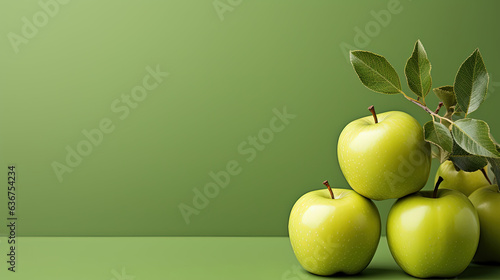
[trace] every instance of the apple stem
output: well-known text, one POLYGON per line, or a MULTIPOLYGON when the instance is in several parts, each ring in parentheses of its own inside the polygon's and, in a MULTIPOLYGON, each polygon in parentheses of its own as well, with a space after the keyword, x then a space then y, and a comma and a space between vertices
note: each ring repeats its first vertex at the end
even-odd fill
POLYGON ((332 199, 335 199, 333 192, 328 181, 326 180, 322 183, 326 186, 327 186, 328 189, 330 193, 332 199))
POLYGON ((372 113, 375 123, 378 123, 378 119, 374 108, 374 105, 370 105, 372 106, 368 107, 368 110, 372 113))
POLYGON ((482 168, 481 171, 490 185, 492 185, 492 183, 488 176, 486 171, 485 168, 482 168))
POLYGON ((435 187, 433 193, 432 198, 436 198, 437 196, 438 189, 440 184, 441 184, 444 179, 440 176, 439 177, 435 185, 435 187))

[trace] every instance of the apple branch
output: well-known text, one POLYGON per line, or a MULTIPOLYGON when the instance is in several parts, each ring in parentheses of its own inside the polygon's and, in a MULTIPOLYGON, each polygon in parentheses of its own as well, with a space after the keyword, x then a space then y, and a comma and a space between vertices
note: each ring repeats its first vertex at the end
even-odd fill
MULTIPOLYGON (((439 115, 435 112, 419 101, 412 98, 406 95, 404 92, 400 91, 406 99, 420 107, 432 116, 439 118, 441 120, 445 120, 452 124, 454 124, 455 123, 451 120, 445 117, 443 117, 439 115)), ((440 109, 439 105, 438 108, 440 109)))

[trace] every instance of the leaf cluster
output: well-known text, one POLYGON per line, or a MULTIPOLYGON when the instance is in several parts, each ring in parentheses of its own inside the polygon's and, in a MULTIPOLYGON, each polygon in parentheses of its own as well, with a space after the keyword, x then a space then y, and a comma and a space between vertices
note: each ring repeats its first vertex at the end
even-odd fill
POLYGON ((356 73, 363 84, 372 91, 385 94, 401 94, 408 100, 419 106, 429 114, 432 119, 423 125, 424 137, 427 142, 431 143, 433 156, 441 161, 451 160, 456 168, 468 172, 476 171, 484 168, 489 164, 498 181, 500 177, 500 146, 491 135, 489 125, 483 120, 470 118, 470 114, 478 109, 485 99, 488 89, 489 76, 480 52, 477 48, 461 65, 456 74, 453 84, 438 87, 432 89, 434 93, 441 101, 436 110, 431 110, 427 105, 425 100, 432 87, 431 65, 424 47, 418 39, 411 54, 406 63, 404 71, 409 89, 416 95, 416 99, 409 96, 402 91, 400 79, 396 71, 384 56, 367 51, 350 51, 350 60, 356 73), (446 110, 444 114, 438 112, 443 105, 446 110))

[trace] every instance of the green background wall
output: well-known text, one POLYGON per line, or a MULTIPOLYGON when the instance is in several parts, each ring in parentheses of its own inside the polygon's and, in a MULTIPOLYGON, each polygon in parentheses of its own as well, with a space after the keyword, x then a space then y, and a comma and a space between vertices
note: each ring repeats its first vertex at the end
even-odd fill
MULTIPOLYGON (((328 179, 336 187, 348 188, 339 168, 336 155, 336 142, 343 127, 350 121, 369 114, 366 108, 374 103, 378 111, 401 110, 409 113, 423 123, 430 119, 427 114, 400 96, 386 96, 372 92, 362 86, 346 58, 348 45, 384 54, 403 77, 403 68, 416 40, 421 39, 432 63, 434 86, 451 84, 460 64, 476 47, 480 48, 491 76, 489 98, 473 116, 488 121, 496 138, 500 138, 500 120, 495 116, 500 99, 500 70, 498 1, 231 1, 219 0, 231 8, 219 16, 212 1, 116 1, 70 1, 53 8, 44 25, 43 8, 35 1, 1 1, 0 8, 0 161, 2 182, 7 182, 7 165, 15 164, 18 171, 18 233, 23 236, 200 235, 249 235, 282 236, 287 234, 288 214, 294 202, 305 192, 323 187, 321 181, 328 179), (193 206, 194 188, 200 190, 213 180, 208 173, 225 170, 228 163, 238 163, 238 174, 231 176, 229 184, 208 201, 208 205, 186 223, 179 209, 180 203, 193 206), (52 166, 55 161, 66 165, 67 147, 74 149, 86 138, 81 131, 96 129, 103 120, 115 128, 78 163, 59 181, 52 166), (130 95, 133 88, 142 85, 148 66, 154 69, 158 66, 168 76, 130 109, 130 115, 112 108, 112 104, 123 109, 122 95, 130 95), (267 132, 276 110, 284 109, 296 116, 252 156, 247 137, 267 132), (18 46, 12 43, 12 32, 21 37, 26 19, 33 23, 35 14, 39 23, 18 46), (381 23, 375 19, 381 10, 388 11, 389 4, 392 17, 381 23)), ((394 200, 377 202, 383 221, 394 200)), ((5 221, 6 183, 2 183, 0 218, 5 221)), ((427 103, 435 105, 438 101, 433 95, 427 103)), ((432 178, 438 164, 433 162, 432 178)))

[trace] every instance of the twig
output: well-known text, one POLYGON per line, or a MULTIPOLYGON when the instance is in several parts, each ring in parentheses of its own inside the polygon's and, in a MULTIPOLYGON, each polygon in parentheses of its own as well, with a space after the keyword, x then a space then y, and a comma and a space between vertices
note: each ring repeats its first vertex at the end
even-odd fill
POLYGON ((443 102, 439 102, 439 103, 435 111, 433 112, 436 114, 440 113, 439 112, 439 111, 443 105, 443 102))
POLYGON ((406 95, 404 92, 400 91, 406 99, 422 108, 425 111, 431 115, 436 117, 440 119, 441 120, 445 120, 452 124, 454 123, 453 121, 447 118, 441 116, 436 113, 420 102, 406 95))

